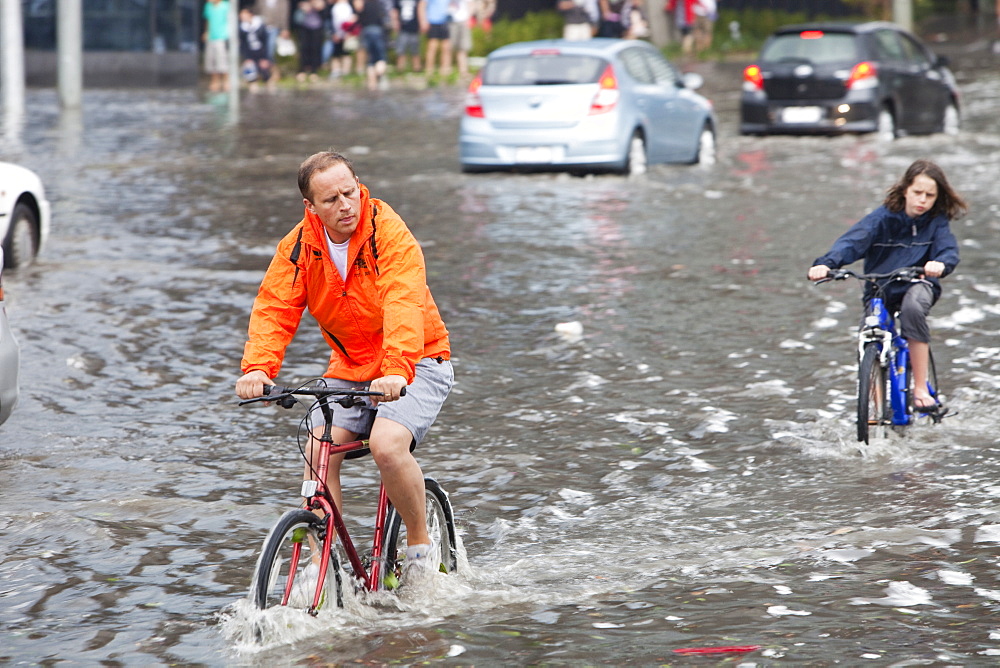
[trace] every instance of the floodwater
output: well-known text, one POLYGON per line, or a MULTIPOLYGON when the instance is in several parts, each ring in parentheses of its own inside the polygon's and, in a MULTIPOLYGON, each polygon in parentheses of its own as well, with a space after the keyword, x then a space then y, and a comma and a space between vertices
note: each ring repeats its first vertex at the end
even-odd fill
MULTIPOLYGON (((23 350, 21 403, 0 434, 0 662, 6 665, 161 665, 250 666, 437 663, 443 665, 988 665, 1000 657, 1000 306, 1000 208, 995 191, 1000 168, 1000 76, 995 69, 961 71, 966 125, 960 137, 906 138, 885 146, 871 137, 742 138, 736 132, 738 69, 707 73, 720 119, 720 160, 712 167, 658 166, 643 178, 458 173, 456 139, 461 89, 281 92, 246 99, 235 123, 224 102, 189 91, 88 91, 80 114, 60 113, 54 90, 29 90, 30 114, 5 136, 0 158, 20 162, 42 174, 54 206, 53 235, 37 266, 4 277, 9 313, 23 350), (363 182, 400 212, 424 246, 430 283, 452 333, 458 385, 419 455, 422 467, 451 491, 465 553, 462 571, 420 595, 328 612, 274 617, 261 640, 243 601, 258 548, 271 522, 295 504, 301 470, 293 439, 300 412, 237 405, 233 393, 251 301, 274 245, 302 214, 294 170, 305 155, 333 146, 353 156, 363 182), (872 207, 912 160, 925 155, 940 161, 973 210, 954 225, 964 259, 931 316, 939 374, 955 417, 858 444, 853 438, 854 347, 859 285, 810 286, 804 270, 840 233, 872 207), (759 645, 744 654, 681 655, 676 648, 759 645), (556 332, 562 323, 581 323, 580 337, 556 332)), ((311 378, 325 369, 323 341, 307 319, 280 377, 289 383, 311 378)), ((358 531, 368 526, 376 477, 364 460, 347 473, 347 502, 358 531)))

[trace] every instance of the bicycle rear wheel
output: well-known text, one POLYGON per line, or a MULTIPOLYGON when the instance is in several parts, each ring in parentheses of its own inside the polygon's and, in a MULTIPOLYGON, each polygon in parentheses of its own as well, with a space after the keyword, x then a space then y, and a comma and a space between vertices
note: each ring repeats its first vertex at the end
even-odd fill
MULTIPOLYGON (((447 492, 432 478, 425 478, 426 519, 429 536, 437 552, 438 572, 453 573, 457 565, 457 542, 453 511, 447 492)), ((405 557, 405 527, 399 514, 394 507, 390 504, 383 536, 383 546, 385 557, 385 574, 398 576, 405 557)), ((379 584, 379 588, 389 588, 384 579, 379 584)))
POLYGON ((871 343, 865 346, 863 355, 859 367, 857 417, 857 440, 869 444, 870 428, 884 423, 888 409, 887 377, 885 369, 881 366, 880 353, 877 344, 871 343))
MULTIPOLYGON (((322 554, 323 538, 326 532, 326 524, 312 512, 302 509, 287 511, 273 527, 264 542, 251 583, 250 599, 257 608, 264 609, 281 605, 288 591, 288 599, 285 605, 311 611, 317 584, 322 554)), ((320 608, 334 599, 338 607, 342 607, 341 578, 336 554, 331 550, 320 608)))

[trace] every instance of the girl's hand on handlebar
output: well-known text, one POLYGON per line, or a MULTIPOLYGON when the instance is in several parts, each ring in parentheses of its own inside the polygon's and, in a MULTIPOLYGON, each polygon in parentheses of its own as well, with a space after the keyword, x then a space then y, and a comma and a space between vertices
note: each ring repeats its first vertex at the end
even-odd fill
POLYGON ((808 272, 808 278, 813 281, 818 281, 828 277, 831 269, 825 265, 816 265, 811 267, 808 272))
POLYGON ((267 376, 266 373, 260 370, 252 370, 237 380, 235 389, 237 396, 245 400, 260 397, 264 395, 264 385, 275 385, 274 381, 267 376))
POLYGON ((936 278, 940 277, 944 274, 945 264, 937 261, 928 261, 924 266, 923 270, 926 276, 936 278))
POLYGON ((405 392, 405 388, 407 384, 406 380, 403 376, 395 375, 389 375, 373 380, 370 385, 369 390, 373 392, 381 392, 383 396, 374 396, 370 397, 373 404, 398 400, 405 392))

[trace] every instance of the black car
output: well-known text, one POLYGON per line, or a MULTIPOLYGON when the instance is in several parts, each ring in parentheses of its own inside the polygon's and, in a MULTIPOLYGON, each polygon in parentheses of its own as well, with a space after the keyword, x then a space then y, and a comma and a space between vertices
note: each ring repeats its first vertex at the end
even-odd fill
POLYGON ((871 22, 862 24, 818 23, 780 27, 763 45, 758 62, 745 68, 741 106, 740 134, 874 132, 887 139, 907 134, 945 133, 957 134, 960 124, 959 107, 960 93, 945 58, 937 56, 914 36, 890 22, 871 22))

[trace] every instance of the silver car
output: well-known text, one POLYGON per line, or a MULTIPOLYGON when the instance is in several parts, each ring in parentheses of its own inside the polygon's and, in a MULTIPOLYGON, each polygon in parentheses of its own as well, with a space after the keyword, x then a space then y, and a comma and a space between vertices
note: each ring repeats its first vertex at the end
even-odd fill
POLYGON ((49 233, 50 217, 50 208, 41 179, 29 169, 12 163, 0 162, 0 244, 5 252, 8 269, 17 269, 31 264, 43 246, 49 233))
POLYGON ((0 424, 6 421, 13 410, 19 395, 18 385, 19 367, 19 348, 16 340, 11 332, 5 308, 2 280, 2 275, 4 260, 3 248, 0 246, 0 424))
POLYGON ((555 169, 581 172, 602 170, 637 175, 653 163, 712 163, 715 158, 715 119, 711 102, 693 91, 704 82, 698 74, 681 75, 652 44, 638 40, 597 38, 585 41, 547 40, 509 44, 492 52, 469 87, 459 136, 461 168, 466 172, 502 169, 555 169))

